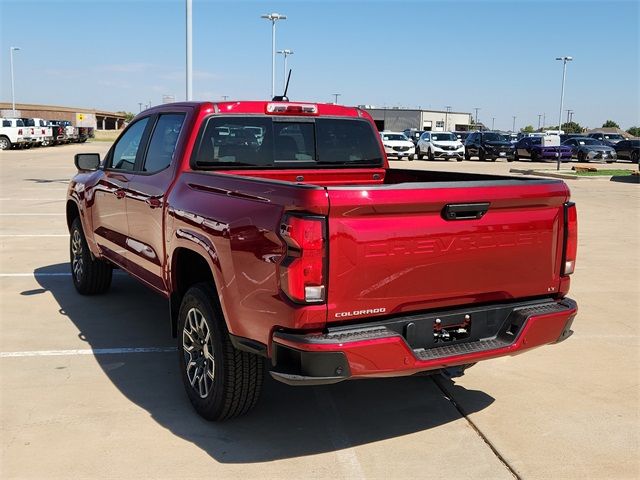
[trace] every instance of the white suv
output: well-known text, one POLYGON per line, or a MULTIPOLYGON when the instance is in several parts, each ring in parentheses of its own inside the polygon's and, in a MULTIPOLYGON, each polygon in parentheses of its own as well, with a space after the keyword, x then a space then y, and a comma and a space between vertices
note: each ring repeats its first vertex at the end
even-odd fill
POLYGON ((385 151, 388 157, 391 156, 397 157, 398 161, 404 158, 412 160, 415 150, 413 142, 406 137, 402 132, 390 132, 384 131, 380 133, 385 151))
POLYGON ((450 132, 434 132, 428 131, 421 135, 416 147, 416 155, 418 159, 422 159, 426 155, 430 161, 436 158, 445 158, 447 159, 454 158, 458 161, 462 161, 464 157, 464 147, 456 135, 450 132))

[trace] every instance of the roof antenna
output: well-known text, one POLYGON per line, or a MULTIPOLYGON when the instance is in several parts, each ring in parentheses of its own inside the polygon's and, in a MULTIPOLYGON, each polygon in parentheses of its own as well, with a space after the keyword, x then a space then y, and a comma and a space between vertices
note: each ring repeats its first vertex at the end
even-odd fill
POLYGON ((287 96, 286 97, 287 94, 289 83, 292 71, 290 68, 288 74, 284 92, 282 96, 274 96, 272 100, 273 101, 279 101, 288 102, 289 100, 287 96))

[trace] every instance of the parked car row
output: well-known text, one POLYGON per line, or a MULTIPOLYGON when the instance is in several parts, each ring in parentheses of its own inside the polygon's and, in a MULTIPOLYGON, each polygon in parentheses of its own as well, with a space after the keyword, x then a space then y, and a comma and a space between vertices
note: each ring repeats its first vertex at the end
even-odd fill
POLYGON ((519 135, 494 131, 452 132, 437 132, 408 129, 402 132, 384 131, 380 133, 387 156, 399 159, 425 159, 433 160, 443 158, 461 160, 476 157, 483 161, 492 161, 503 159, 509 161, 529 159, 534 162, 543 161, 571 161, 574 157, 580 162, 595 161, 616 162, 619 158, 638 162, 640 147, 640 140, 626 140, 620 135, 602 133, 558 135, 556 131, 552 134, 529 134, 519 135))
POLYGON ((93 136, 93 129, 88 127, 74 127, 69 121, 57 120, 46 120, 39 118, 0 118, 0 150, 7 150, 13 148, 27 148, 43 146, 49 146, 67 143, 82 143, 87 141, 87 139, 93 136))

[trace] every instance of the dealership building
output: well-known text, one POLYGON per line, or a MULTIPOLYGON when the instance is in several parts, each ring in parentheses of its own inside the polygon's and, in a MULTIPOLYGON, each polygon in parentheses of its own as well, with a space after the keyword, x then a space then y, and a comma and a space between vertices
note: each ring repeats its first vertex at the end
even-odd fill
POLYGON ((367 105, 361 105, 360 108, 368 112, 373 118, 379 131, 387 130, 390 131, 402 131, 406 129, 414 129, 430 131, 464 131, 473 129, 471 113, 449 111, 433 110, 395 108, 378 108, 367 105))
POLYGON ((34 104, 15 104, 16 109, 15 114, 12 110, 12 104, 7 102, 0 102, 0 109, 2 117, 37 118, 41 118, 45 120, 57 120, 70 121, 75 127, 88 127, 100 130, 117 130, 124 127, 126 117, 121 113, 104 111, 95 109, 34 104))

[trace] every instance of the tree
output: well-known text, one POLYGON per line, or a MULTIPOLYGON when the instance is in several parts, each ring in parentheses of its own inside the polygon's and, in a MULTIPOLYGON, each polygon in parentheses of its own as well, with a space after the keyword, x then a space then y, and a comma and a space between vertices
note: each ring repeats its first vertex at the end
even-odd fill
POLYGON ((123 111, 119 111, 115 113, 117 113, 122 115, 125 116, 125 120, 128 124, 135 116, 136 115, 130 112, 123 111))
POLYGON ((562 130, 566 133, 582 133, 584 129, 576 122, 571 122, 562 124, 562 130))
POLYGON ((635 137, 640 137, 640 127, 636 126, 629 128, 626 132, 635 137))
POLYGON ((620 128, 618 124, 615 122, 611 120, 607 120, 602 126, 604 128, 620 128))
POLYGON ((521 132, 527 133, 531 133, 535 131, 534 127, 532 125, 528 125, 521 129, 521 132))

